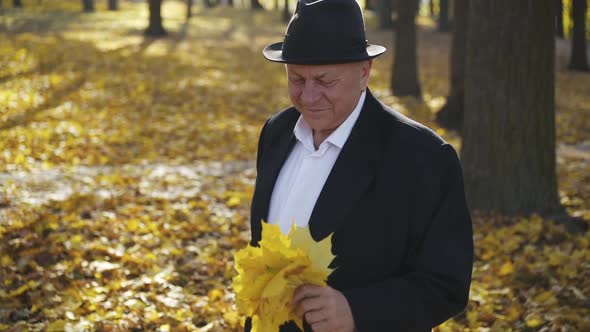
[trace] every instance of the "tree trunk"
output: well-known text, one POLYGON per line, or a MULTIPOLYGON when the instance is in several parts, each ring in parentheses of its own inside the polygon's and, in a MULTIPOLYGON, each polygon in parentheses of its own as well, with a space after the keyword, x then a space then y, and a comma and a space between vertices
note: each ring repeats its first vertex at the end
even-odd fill
POLYGON ((251 9, 257 10, 261 10, 265 8, 260 4, 259 0, 250 0, 251 4, 251 9))
POLYGON ((554 11, 549 1, 529 0, 471 0, 467 46, 465 94, 464 134, 462 157, 468 202, 472 208, 487 211, 495 211, 505 214, 520 214, 560 212, 557 191, 555 143, 554 59, 554 11))
POLYGON ((86 12, 94 12, 94 0, 83 0, 83 11, 86 12))
POLYGON ((438 31, 441 32, 446 32, 450 31, 449 16, 449 0, 440 0, 439 4, 440 6, 439 10, 438 27, 438 31))
POLYGON ((587 0, 572 0, 572 4, 571 15, 573 23, 572 42, 571 58, 570 59, 569 69, 581 71, 589 71, 590 69, 588 65, 586 41, 585 31, 587 6, 587 0))
POLYGON ((556 2, 556 17, 555 21, 556 25, 556 35, 560 38, 564 38, 564 32, 563 11, 563 0, 555 0, 556 2))
POLYGON ((22 5, 22 1, 20 0, 13 0, 13 7, 16 8, 20 8, 24 7, 22 5))
POLYGON ((392 13, 392 0, 377 0, 378 25, 379 29, 387 30, 393 28, 393 22, 391 17, 392 13))
POLYGON ((192 12, 193 0, 186 0, 187 2, 186 19, 190 19, 192 15, 192 12))
POLYGON ((374 0, 365 0, 365 10, 372 10, 376 9, 373 7, 375 7, 373 3, 374 0))
POLYGON ((421 98, 421 91, 418 79, 416 29, 415 19, 416 13, 417 0, 397 0, 397 11, 398 15, 397 19, 394 46, 395 51, 391 84, 393 96, 413 96, 417 98, 421 98))
POLYGON ((468 26, 469 8, 469 0, 455 0, 453 10, 454 19, 452 45, 450 63, 451 73, 450 88, 450 92, 445 104, 436 115, 436 119, 438 124, 445 128, 455 130, 460 132, 463 124, 464 102, 465 60, 466 62, 466 43, 468 26))
POLYGON ((149 25, 147 29, 146 29, 144 33, 149 36, 153 37, 157 37, 166 35, 167 33, 162 24, 162 20, 161 11, 162 0, 148 0, 149 10, 149 25))
POLYGON ((114 11, 118 10, 118 1, 116 0, 109 0, 108 3, 108 9, 114 11))
POLYGON ((283 22, 289 22, 291 18, 291 14, 289 10, 289 4, 288 0, 284 0, 284 6, 282 16, 283 22))

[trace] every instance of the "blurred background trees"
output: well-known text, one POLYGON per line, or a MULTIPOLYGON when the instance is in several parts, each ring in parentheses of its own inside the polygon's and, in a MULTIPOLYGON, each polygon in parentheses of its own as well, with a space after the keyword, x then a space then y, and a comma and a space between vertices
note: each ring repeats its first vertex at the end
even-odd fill
POLYGON ((83 10, 85 12, 93 12, 94 10, 94 0, 82 0, 83 10))
POLYGON ((572 34, 572 38, 571 58, 569 68, 573 70, 584 71, 589 71, 586 38, 586 22, 588 8, 588 4, 587 0, 572 0, 571 15, 573 23, 572 34))
POLYGON ((454 12, 453 16, 451 56, 450 63, 450 90, 444 105, 436 114, 436 119, 439 124, 446 128, 460 132, 463 124, 464 100, 465 64, 466 54, 466 47, 469 16, 469 6, 470 0, 455 0, 453 8, 454 12))
POLYGON ((393 22, 392 15, 397 4, 399 0, 373 0, 377 3, 376 8, 376 14, 378 18, 378 25, 379 29, 389 29, 393 28, 394 23, 393 22))
POLYGON ((446 32, 450 31, 450 27, 451 23, 450 22, 449 11, 450 5, 452 0, 439 0, 439 8, 438 27, 438 31, 441 32, 446 32))
POLYGON ((252 9, 257 10, 261 10, 265 8, 260 4, 259 0, 250 0, 250 5, 252 9))
POLYGON ((111 10, 117 10, 118 8, 118 0, 108 0, 108 9, 111 10))
POLYGON ((556 6, 555 12, 556 12, 555 18, 556 30, 556 36, 561 37, 559 38, 564 38, 564 30, 563 9, 563 0, 555 0, 556 6))
POLYGON ((418 0, 396 0, 396 10, 397 16, 395 28, 394 52, 395 52, 392 69, 391 88, 393 95, 398 96, 413 96, 417 98, 421 98, 421 90, 418 78, 417 53, 416 21, 416 16, 419 3, 418 0))
POLYGON ((148 0, 149 10, 149 24, 145 32, 146 35, 154 37, 165 36, 167 33, 163 26, 162 20, 161 9, 163 0, 148 0))

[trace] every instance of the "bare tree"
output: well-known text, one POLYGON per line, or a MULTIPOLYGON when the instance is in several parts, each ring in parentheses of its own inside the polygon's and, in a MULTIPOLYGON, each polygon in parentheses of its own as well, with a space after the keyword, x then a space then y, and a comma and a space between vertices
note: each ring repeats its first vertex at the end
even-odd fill
POLYGON ((192 14, 192 12, 193 0, 186 0, 187 5, 186 16, 187 19, 191 18, 192 14))
POLYGON ((587 0, 572 0, 571 14, 573 23, 572 40, 572 46, 569 69, 581 71, 589 71, 590 69, 588 65, 586 39, 585 33, 586 29, 586 15, 588 7, 587 0))
POLYGON ((559 38, 564 38, 564 32, 563 11, 563 0, 555 0, 556 4, 556 16, 555 20, 556 26, 556 36, 561 37, 559 38))
POLYGON ((530 0, 471 0, 467 46, 465 89, 464 139, 461 153, 468 201, 472 208, 487 211, 495 211, 506 214, 555 213, 561 210, 558 202, 555 146, 554 53, 555 47, 553 6, 547 6, 548 1, 530 0))
POLYGON ((83 7, 83 11, 86 12, 94 12, 94 0, 82 0, 83 7))
POLYGON ((392 14, 393 8, 393 0, 377 0, 377 13, 378 23, 379 29, 389 29, 393 28, 392 14))
POLYGON ((438 31, 443 32, 447 32, 450 30, 449 13, 449 0, 440 0, 439 5, 438 29, 438 31))
POLYGON ((163 26, 162 21, 161 10, 162 0, 148 0, 149 12, 149 24, 147 28, 144 33, 149 36, 156 37, 163 36, 167 34, 167 33, 163 26))
POLYGON ((261 10, 265 8, 260 4, 259 0, 250 0, 251 8, 252 9, 257 10, 261 10))
POLYGON ((418 78, 416 28, 415 20, 418 4, 418 0, 397 0, 397 11, 398 15, 396 25, 394 48, 395 53, 394 58, 391 86, 393 95, 398 96, 413 96, 421 99, 421 90, 418 78))
POLYGON ((289 10, 289 4, 288 0, 284 0, 284 6, 282 14, 282 18, 284 22, 289 22, 290 18, 291 18, 291 14, 289 10))
POLYGON ((450 65, 451 73, 450 88, 450 92, 445 104, 436 115, 436 120, 439 125, 446 128, 461 131, 463 121, 464 105, 464 90, 465 72, 466 50, 466 43, 468 26, 469 8, 469 0, 454 0, 454 23, 452 28, 453 32, 450 65))

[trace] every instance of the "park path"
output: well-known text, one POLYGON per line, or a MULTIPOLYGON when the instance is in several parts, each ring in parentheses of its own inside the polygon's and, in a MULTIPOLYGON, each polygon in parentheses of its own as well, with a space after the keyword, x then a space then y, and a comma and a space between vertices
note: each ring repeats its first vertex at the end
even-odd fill
MULTIPOLYGON (((229 177, 245 178, 252 182, 255 176, 254 161, 214 162, 195 162, 191 164, 180 165, 154 164, 110 166, 76 166, 65 168, 56 168, 45 170, 6 172, 0 172, 0 189, 10 187, 11 197, 5 197, 13 204, 22 204, 41 205, 51 200, 60 201, 67 200, 72 194, 92 194, 104 198, 109 198, 117 194, 117 188, 95 181, 100 177, 133 177, 139 182, 139 188, 152 197, 170 200, 198 195, 203 188, 212 186, 216 181, 220 181, 229 177)), ((559 144, 557 150, 558 160, 569 160, 574 159, 590 168, 590 140, 577 144, 559 144)))
MULTIPOLYGON (((235 212, 225 204, 216 204, 210 196, 222 196, 238 182, 247 186, 253 185, 255 170, 253 161, 233 161, 229 162, 195 162, 188 165, 170 165, 161 163, 157 164, 106 166, 76 166, 43 170, 0 172, 0 225, 11 222, 1 210, 8 208, 18 209, 24 206, 35 207, 42 206, 51 202, 65 202, 74 196, 89 195, 99 200, 112 199, 132 192, 152 200, 163 200, 171 202, 179 202, 196 197, 200 197, 210 201, 221 214, 230 217, 235 212)), ((249 201, 250 197, 243 197, 242 202, 249 201)))

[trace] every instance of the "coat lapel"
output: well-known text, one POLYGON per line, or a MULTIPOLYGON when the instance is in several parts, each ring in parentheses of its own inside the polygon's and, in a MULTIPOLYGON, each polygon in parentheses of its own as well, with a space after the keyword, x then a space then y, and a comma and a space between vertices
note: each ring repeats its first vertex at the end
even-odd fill
POLYGON ((338 157, 316 203, 310 219, 309 225, 312 236, 317 242, 336 230, 347 215, 355 206, 373 180, 375 172, 377 153, 377 138, 378 121, 374 120, 375 107, 376 101, 367 90, 367 96, 360 115, 352 130, 348 139, 338 157))
POLYGON ((271 195, 282 166, 286 160, 296 141, 296 139, 291 129, 291 131, 287 134, 282 136, 277 143, 272 146, 268 153, 269 155, 269 160, 263 171, 266 176, 263 177, 261 184, 261 192, 266 194, 261 205, 262 217, 265 221, 267 220, 271 195))
POLYGON ((271 142, 269 147, 265 152, 264 161, 260 170, 261 174, 256 177, 261 180, 256 186, 255 199, 253 200, 252 223, 252 243, 255 244, 261 239, 261 221, 267 221, 271 196, 281 168, 286 160, 296 141, 293 130, 296 121, 287 126, 286 131, 281 135, 275 141, 271 142))

